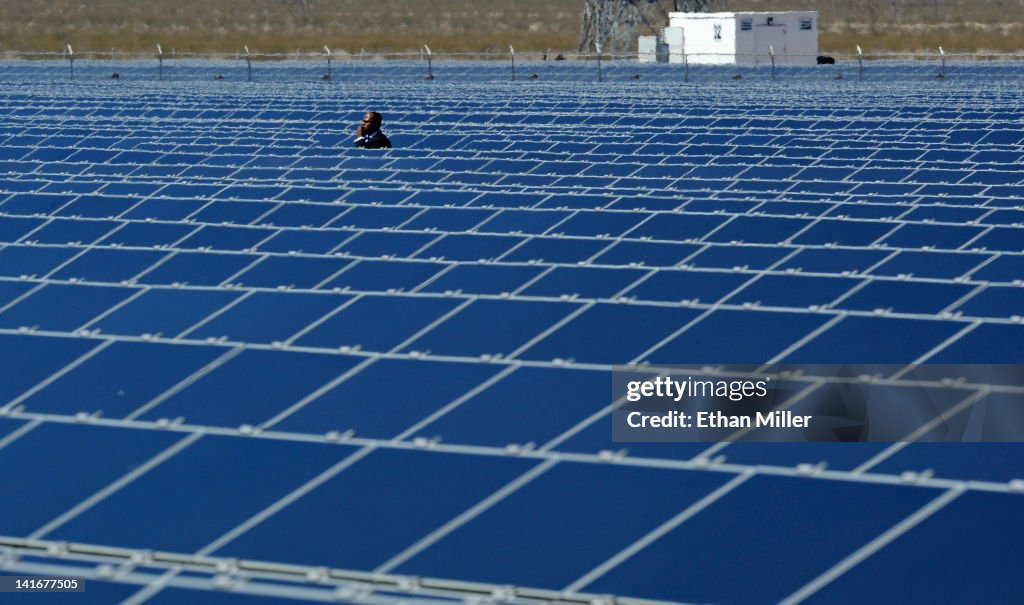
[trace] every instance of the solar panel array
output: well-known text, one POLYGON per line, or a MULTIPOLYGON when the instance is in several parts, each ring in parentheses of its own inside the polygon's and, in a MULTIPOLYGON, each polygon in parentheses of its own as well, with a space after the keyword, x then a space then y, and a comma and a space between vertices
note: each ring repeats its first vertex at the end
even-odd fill
POLYGON ((909 600, 1020 600, 1018 543, 1024 535, 1024 451, 1012 444, 612 444, 609 369, 622 363, 1021 363, 1024 359, 1024 89, 1009 69, 985 84, 920 77, 921 66, 883 66, 897 78, 860 83, 793 68, 790 80, 731 79, 732 71, 704 70, 701 85, 682 85, 678 71, 611 65, 608 82, 592 83, 593 65, 560 66, 566 81, 497 81, 498 66, 480 66, 477 81, 400 79, 378 64, 381 81, 288 82, 46 80, 31 63, 0 65, 0 444, 0 570, 5 574, 50 573, 89 578, 82 602, 397 601, 538 602, 729 602, 909 600), (380 110, 396 149, 373 152, 351 148, 353 127, 366 109, 380 110))

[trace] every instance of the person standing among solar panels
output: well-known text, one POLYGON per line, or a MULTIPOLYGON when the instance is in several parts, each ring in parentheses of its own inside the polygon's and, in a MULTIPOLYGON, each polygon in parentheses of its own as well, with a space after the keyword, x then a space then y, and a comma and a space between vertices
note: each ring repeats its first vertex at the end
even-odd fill
POLYGON ((382 116, 379 112, 373 111, 369 111, 364 116, 361 124, 357 129, 356 133, 355 146, 370 149, 391 148, 392 144, 385 134, 381 130, 382 116))

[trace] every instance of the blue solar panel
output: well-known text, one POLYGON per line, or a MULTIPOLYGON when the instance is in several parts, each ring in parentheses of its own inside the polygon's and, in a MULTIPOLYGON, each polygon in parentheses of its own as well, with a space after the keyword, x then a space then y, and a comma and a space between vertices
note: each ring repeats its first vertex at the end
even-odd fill
POLYGON ((828 570, 828 562, 840 559, 863 544, 863 533, 878 535, 939 495, 938 490, 914 489, 905 487, 833 482, 805 482, 798 479, 760 477, 749 480, 687 522, 675 527, 648 547, 587 587, 599 593, 619 584, 628 586, 630 593, 649 599, 697 602, 748 602, 760 600, 777 601, 787 597, 789 587, 803 585, 828 570), (707 570, 690 569, 672 574, 650 574, 645 571, 658 568, 658 562, 679 552, 704 552, 708 558, 707 570), (717 579, 736 563, 756 566, 751 582, 722 582, 717 579), (815 512, 811 516, 803 506, 793 507, 792 502, 802 502, 815 512), (753 523, 759 528, 757 532, 748 531, 753 523), (870 506, 883 500, 886 506, 870 506))
MULTIPOLYGON (((0 61, 0 464, 11 471, 0 489, 0 573, 86 576, 90 602, 270 602, 605 603, 608 594, 632 602, 812 602, 1020 600, 1015 568, 1024 466, 1016 444, 617 443, 611 439, 609 375, 613 364, 837 363, 1021 363, 1024 359, 1024 215, 1020 65, 951 63, 941 84, 929 63, 872 62, 857 85, 855 66, 766 68, 693 66, 685 84, 677 66, 606 61, 600 84, 592 61, 525 62, 537 79, 512 82, 505 62, 435 62, 436 81, 424 81, 420 61, 336 63, 331 81, 314 62, 256 62, 252 84, 239 61, 167 61, 167 82, 157 82, 153 62, 81 61, 71 83, 64 63, 0 61), (352 149, 350 130, 367 108, 381 110, 395 149, 352 149), (373 77, 374 91, 337 85, 373 77)), ((1020 393, 982 393, 989 410, 1010 409, 1020 393)), ((1021 426, 985 427, 1008 440, 1021 441, 1021 426)), ((906 385, 885 385, 874 392, 897 399, 906 385)), ((948 392, 935 406, 953 410, 948 392)))

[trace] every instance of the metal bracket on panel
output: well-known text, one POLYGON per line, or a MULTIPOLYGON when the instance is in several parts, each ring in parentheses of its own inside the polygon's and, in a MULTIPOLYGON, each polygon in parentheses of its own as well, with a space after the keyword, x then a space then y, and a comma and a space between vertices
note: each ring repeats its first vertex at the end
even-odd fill
POLYGON ((429 439, 422 437, 417 437, 412 440, 412 445, 417 448, 422 449, 426 449, 431 448, 435 446, 440 442, 440 438, 429 439))
POLYGON ((343 432, 335 431, 330 431, 325 434, 325 440, 334 442, 346 440, 353 438, 355 435, 355 430, 350 429, 343 432))
POLYGON ((796 474, 803 476, 811 476, 820 474, 827 469, 827 462, 819 462, 818 464, 800 463, 795 468, 796 474))
POLYGON ((371 591, 361 588, 346 586, 341 586, 336 589, 333 595, 333 598, 338 601, 356 603, 366 599, 371 595, 371 591))
POLYGON ((931 479, 934 475, 934 471, 930 469, 925 470, 920 472, 906 471, 900 474, 900 480, 904 483, 913 484, 925 482, 931 479))

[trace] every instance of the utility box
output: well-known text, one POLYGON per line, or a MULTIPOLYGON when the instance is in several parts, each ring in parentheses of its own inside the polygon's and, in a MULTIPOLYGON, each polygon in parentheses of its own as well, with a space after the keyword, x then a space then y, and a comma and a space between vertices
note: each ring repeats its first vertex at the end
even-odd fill
MULTIPOLYGON (((815 64, 818 53, 818 11, 788 11, 784 12, 732 12, 704 13, 670 12, 667 32, 677 29, 682 31, 681 48, 690 64, 725 64, 752 65, 771 63, 773 52, 776 64, 815 64)), ((667 40, 671 59, 676 57, 672 42, 667 40)))
POLYGON ((640 36, 638 39, 638 61, 641 63, 652 63, 657 62, 657 50, 658 38, 655 36, 640 36))
POLYGON ((656 36, 640 36, 638 39, 638 61, 642 63, 666 63, 669 59, 669 55, 668 46, 656 36))
POLYGON ((670 26, 662 30, 662 40, 667 47, 668 63, 679 64, 684 63, 684 32, 683 28, 670 26))

